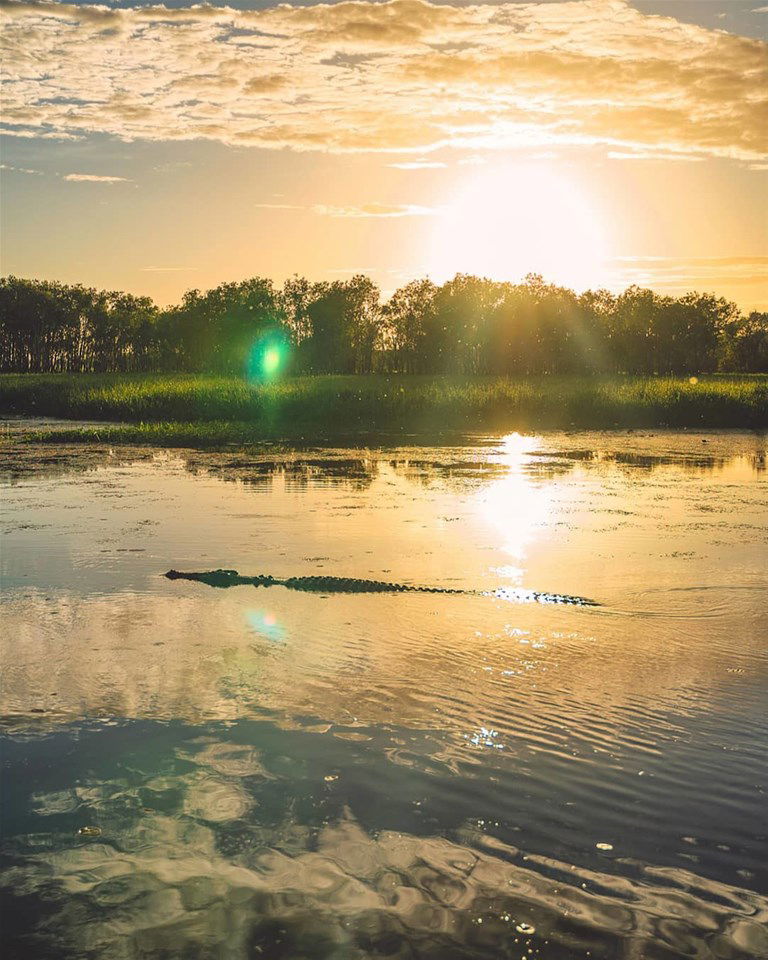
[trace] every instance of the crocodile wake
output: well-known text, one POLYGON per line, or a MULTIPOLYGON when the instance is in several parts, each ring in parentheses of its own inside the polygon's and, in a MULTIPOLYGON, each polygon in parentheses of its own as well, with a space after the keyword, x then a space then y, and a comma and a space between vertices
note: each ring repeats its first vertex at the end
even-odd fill
POLYGON ((259 587, 282 586, 296 591, 323 593, 396 593, 401 592, 418 593, 490 596, 522 603, 563 604, 583 606, 601 606, 596 601, 576 596, 504 587, 493 590, 478 590, 405 584, 385 581, 329 576, 313 576, 293 577, 280 579, 267 575, 245 576, 234 570, 218 569, 204 572, 182 572, 170 569, 164 576, 169 579, 200 582, 216 588, 225 588, 244 585, 259 587))

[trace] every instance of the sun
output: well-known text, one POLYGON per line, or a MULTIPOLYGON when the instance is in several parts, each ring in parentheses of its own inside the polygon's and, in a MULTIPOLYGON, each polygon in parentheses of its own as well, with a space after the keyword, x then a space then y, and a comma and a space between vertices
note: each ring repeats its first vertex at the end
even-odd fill
POLYGON ((580 289, 606 284, 606 238, 599 214, 581 187, 553 170, 549 164, 528 162, 500 165, 481 170, 464 183, 460 190, 445 202, 442 215, 436 219, 428 256, 430 276, 440 283, 459 272, 503 280, 518 280, 528 273, 540 273, 548 281, 580 289))

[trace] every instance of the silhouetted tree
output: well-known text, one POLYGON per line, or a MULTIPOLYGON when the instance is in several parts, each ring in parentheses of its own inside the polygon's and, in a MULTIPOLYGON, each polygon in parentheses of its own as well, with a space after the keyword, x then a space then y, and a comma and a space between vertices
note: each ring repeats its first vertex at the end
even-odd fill
POLYGON ((307 339, 311 334, 311 319, 309 313, 309 306, 320 293, 317 289, 319 285, 312 283, 304 277, 295 275, 286 280, 279 295, 279 302, 294 343, 298 344, 307 339))
POLYGON ((722 332, 718 351, 719 369, 731 372, 738 371, 747 373, 768 372, 768 313, 753 311, 745 318, 738 315, 732 316, 722 332))
POLYGON ((385 368, 406 373, 422 373, 431 369, 431 362, 426 346, 427 331, 432 330, 436 322, 435 313, 435 299, 437 288, 429 279, 415 280, 396 290, 382 310, 382 322, 380 330, 380 349, 386 356, 385 368))
POLYGON ((393 372, 519 375, 585 373, 680 374, 722 371, 768 372, 768 314, 754 312, 745 318, 733 303, 710 294, 689 293, 674 299, 634 285, 618 296, 602 290, 577 294, 533 274, 517 285, 461 274, 439 286, 426 279, 412 281, 395 291, 382 307, 377 286, 362 274, 345 281, 315 283, 295 275, 278 290, 264 277, 222 284, 207 291, 188 290, 178 305, 159 312, 149 298, 73 285, 8 277, 0 279, 0 369, 8 372, 205 371, 244 375, 262 343, 274 337, 293 342, 295 370, 320 373, 368 373, 375 369, 393 372))
POLYGON ((185 293, 180 306, 168 312, 164 318, 164 325, 175 344, 174 354, 182 369, 192 371, 210 370, 226 373, 244 373, 247 369, 249 354, 255 343, 268 332, 285 328, 284 315, 271 281, 259 277, 237 283, 225 283, 204 293, 194 289, 185 293))
POLYGON ((369 278, 359 275, 348 280, 314 285, 313 297, 306 308, 310 334, 303 342, 303 365, 312 372, 369 373, 372 368, 374 343, 376 342, 380 315, 378 289, 369 278))

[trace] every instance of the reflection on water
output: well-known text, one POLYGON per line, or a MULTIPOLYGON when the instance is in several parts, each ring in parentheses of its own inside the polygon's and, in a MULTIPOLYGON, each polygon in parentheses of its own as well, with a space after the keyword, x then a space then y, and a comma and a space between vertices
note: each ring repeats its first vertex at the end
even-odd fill
POLYGON ((0 896, 7 947, 13 957, 370 958, 768 958, 768 770, 767 503, 764 439, 749 434, 661 434, 482 438, 470 444, 244 455, 12 447, 3 459, 2 568, 3 867, 0 896), (298 576, 318 573, 479 589, 516 587, 595 597, 603 608, 513 605, 493 597, 419 594, 320 595, 244 586, 221 591, 161 576, 170 567, 298 576))

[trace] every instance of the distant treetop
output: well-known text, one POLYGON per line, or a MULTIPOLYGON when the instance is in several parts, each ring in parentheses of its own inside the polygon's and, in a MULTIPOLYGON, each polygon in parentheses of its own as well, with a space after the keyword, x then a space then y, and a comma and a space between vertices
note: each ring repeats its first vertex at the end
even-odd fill
POLYGON ((178 305, 161 310, 148 298, 63 283, 0 277, 0 371, 34 372, 183 371, 254 374, 254 370, 299 373, 364 373, 375 372, 540 375, 570 373, 615 373, 660 374, 712 372, 768 372, 768 313, 753 312, 745 317, 733 303, 709 293, 688 293, 674 299, 634 285, 617 296, 603 289, 579 294, 531 274, 518 284, 459 274, 439 287, 427 279, 410 281, 382 303, 377 285, 361 274, 346 281, 314 282, 294 275, 278 289, 271 280, 258 277, 221 285, 207 291, 189 290, 178 305), (269 353, 269 362, 254 366, 254 357, 278 348, 281 354, 269 353))

